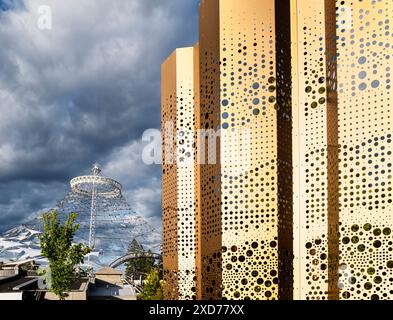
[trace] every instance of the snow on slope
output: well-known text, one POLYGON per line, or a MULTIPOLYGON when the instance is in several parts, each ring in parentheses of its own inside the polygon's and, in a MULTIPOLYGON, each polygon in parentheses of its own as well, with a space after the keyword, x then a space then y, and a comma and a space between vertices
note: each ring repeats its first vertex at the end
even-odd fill
POLYGON ((6 232, 0 236, 0 261, 21 261, 30 259, 34 259, 38 261, 42 261, 44 259, 41 255, 39 241, 37 235, 40 233, 25 226, 19 226, 6 232))
MULTIPOLYGON (((133 239, 137 239, 144 247, 147 251, 149 249, 156 253, 160 253, 161 239, 161 233, 150 226, 150 225, 143 217, 137 216, 131 216, 118 222, 114 221, 109 225, 102 225, 95 231, 97 236, 95 250, 91 255, 91 260, 96 268, 101 266, 108 265, 113 261, 126 253, 129 245, 133 239)), ((0 235, 0 261, 21 261, 29 259, 33 259, 42 263, 44 260, 40 252, 40 248, 38 236, 42 227, 41 216, 37 215, 23 225, 16 227, 0 235)), ((87 222, 80 222, 80 229, 76 235, 75 242, 81 242, 87 244, 89 234, 87 222)))

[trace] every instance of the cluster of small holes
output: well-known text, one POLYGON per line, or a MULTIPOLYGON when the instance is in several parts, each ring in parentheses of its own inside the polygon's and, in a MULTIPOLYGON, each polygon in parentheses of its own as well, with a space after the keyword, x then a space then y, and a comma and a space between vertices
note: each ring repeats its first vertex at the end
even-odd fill
POLYGON ((203 287, 201 288, 203 297, 207 297, 211 300, 218 300, 222 299, 222 285, 221 281, 222 259, 222 255, 220 251, 216 251, 209 255, 202 255, 202 261, 203 287))
POLYGON ((163 276, 164 281, 163 282, 163 286, 164 298, 167 300, 177 300, 179 297, 178 276, 178 272, 172 268, 169 268, 164 265, 163 276))
POLYGON ((276 196, 277 188, 277 177, 271 172, 277 172, 277 165, 273 159, 245 173, 238 176, 231 176, 225 175, 222 177, 223 201, 222 208, 224 212, 228 212, 223 217, 223 232, 230 232, 233 236, 246 235, 251 231, 258 230, 262 233, 268 233, 273 231, 277 224, 276 196))
MULTIPOLYGON (((193 270, 181 269, 179 265, 178 279, 179 287, 179 299, 182 300, 195 300, 196 298, 196 289, 195 291, 196 281, 195 277, 196 275, 194 267, 193 270)), ((190 257, 189 258, 191 263, 194 257, 190 257)), ((194 255, 193 252, 192 255, 194 255)))
POLYGON ((391 227, 382 227, 366 223, 362 226, 355 224, 349 227, 342 226, 340 230, 341 237, 340 276, 340 287, 341 291, 340 296, 341 299, 370 299, 374 300, 385 299, 389 299, 393 293, 393 236, 391 227))
POLYGON ((308 291, 306 300, 326 300, 327 296, 326 285, 322 285, 328 283, 327 269, 328 269, 328 248, 326 236, 323 235, 319 238, 315 239, 311 242, 307 242, 305 246, 307 251, 305 263, 306 278, 308 291))
POLYGON ((340 183, 342 186, 340 191, 341 201, 340 206, 351 214, 355 214, 359 207, 363 207, 370 211, 378 209, 385 211, 392 202, 392 146, 391 133, 386 136, 372 138, 365 142, 350 147, 346 145, 342 146, 340 150, 340 156, 342 163, 342 167, 345 171, 340 176, 340 183))
POLYGON ((239 299, 243 300, 258 299, 274 300, 277 298, 278 282, 277 243, 277 238, 269 243, 262 240, 258 240, 251 242, 247 242, 241 247, 233 246, 229 248, 223 247, 223 257, 226 262, 222 267, 230 272, 223 280, 223 284, 224 290, 223 295, 229 299, 239 299))

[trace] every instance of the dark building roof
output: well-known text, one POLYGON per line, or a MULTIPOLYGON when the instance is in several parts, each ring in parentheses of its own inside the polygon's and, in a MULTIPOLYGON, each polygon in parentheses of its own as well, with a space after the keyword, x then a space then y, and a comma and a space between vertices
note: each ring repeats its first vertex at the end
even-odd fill
POLYGON ((0 280, 0 293, 1 293, 15 292, 19 290, 14 290, 14 288, 26 285, 32 282, 32 280, 36 280, 38 278, 16 275, 18 276, 7 277, 9 278, 4 278, 0 280))

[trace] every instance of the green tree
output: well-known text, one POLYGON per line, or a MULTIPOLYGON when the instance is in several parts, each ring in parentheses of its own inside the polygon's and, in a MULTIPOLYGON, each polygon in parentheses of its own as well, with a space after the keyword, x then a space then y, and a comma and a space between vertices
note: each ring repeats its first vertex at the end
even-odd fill
POLYGON ((144 287, 142 291, 138 296, 139 301, 140 300, 163 300, 163 296, 162 281, 160 280, 159 273, 156 269, 152 269, 145 283, 144 287))
POLYGON ((57 211, 52 211, 43 214, 43 233, 40 237, 41 254, 48 259, 51 276, 51 284, 50 289, 63 301, 66 297, 66 292, 69 291, 72 284, 78 277, 75 271, 75 266, 83 262, 86 255, 91 252, 90 248, 81 244, 73 244, 73 239, 79 227, 79 224, 74 224, 77 217, 77 213, 70 213, 67 220, 63 226, 59 221, 57 211))
MULTIPOLYGON (((138 279, 141 277, 146 278, 149 273, 154 266, 156 260, 152 257, 148 258, 141 257, 137 258, 131 260, 126 263, 126 276, 131 277, 131 275, 134 279, 138 279)), ((129 244, 128 253, 141 254, 145 253, 143 246, 135 239, 129 244)), ((147 253, 151 253, 150 249, 147 253)))

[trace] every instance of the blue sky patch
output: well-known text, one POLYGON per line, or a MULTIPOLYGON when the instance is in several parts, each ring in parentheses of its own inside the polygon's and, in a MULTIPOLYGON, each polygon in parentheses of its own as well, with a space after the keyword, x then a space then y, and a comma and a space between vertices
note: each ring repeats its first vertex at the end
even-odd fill
POLYGON ((21 0, 0 0, 0 11, 6 11, 13 10, 17 8, 23 7, 23 1, 21 0))

